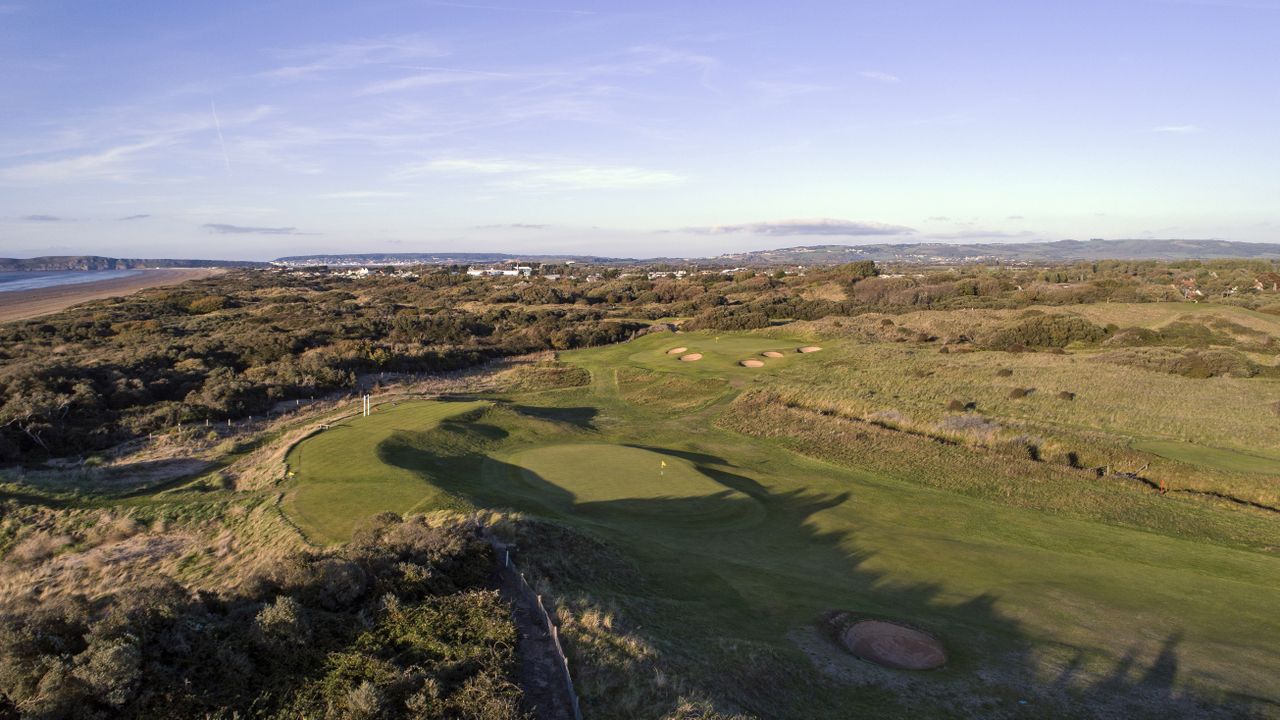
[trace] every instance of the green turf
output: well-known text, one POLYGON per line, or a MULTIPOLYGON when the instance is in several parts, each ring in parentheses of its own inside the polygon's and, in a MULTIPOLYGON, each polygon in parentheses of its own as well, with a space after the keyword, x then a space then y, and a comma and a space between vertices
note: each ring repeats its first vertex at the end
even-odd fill
MULTIPOLYGON (((1093 713, 1096 696, 1132 698, 1133 706, 1120 715, 1139 717, 1162 702, 1217 693, 1253 696, 1273 711, 1280 709, 1280 596, 1280 559, 1273 553, 1230 548, 1196 539, 1182 519, 1226 510, 1169 499, 1159 532, 1028 510, 922 485, 909 478, 831 464, 792 453, 773 440, 747 437, 717 428, 714 420, 737 391, 769 380, 764 373, 813 375, 811 363, 840 363, 837 345, 815 355, 792 354, 759 371, 735 365, 744 356, 806 344, 753 335, 689 333, 646 337, 608 348, 563 353, 562 358, 592 371, 590 386, 515 396, 462 423, 440 421, 477 403, 410 403, 310 438, 289 456, 299 480, 285 509, 305 528, 339 540, 357 515, 457 502, 523 511, 579 526, 612 541, 641 572, 642 588, 618 588, 585 572, 554 589, 588 593, 615 607, 661 651, 668 670, 763 717, 934 716, 1044 716, 1093 713), (812 630, 819 615, 837 609, 898 619, 939 634, 952 657, 947 668, 924 676, 874 675, 832 649, 812 630), (678 412, 633 386, 649 377, 665 393, 680 393, 679 377, 709 397, 678 412), (1078 688, 1078 707, 1045 705, 1040 693, 1055 685, 1078 688), (701 363, 679 363, 664 352, 681 344, 707 356, 701 363), (815 663, 856 678, 842 682, 814 670, 815 663)), ((610 698, 588 694, 584 701, 601 716, 624 716, 610 698)))
POLYGON ((1135 449, 1146 451, 1171 460, 1231 472, 1262 473, 1280 478, 1280 458, 1270 458, 1237 451, 1208 447, 1191 443, 1172 441, 1148 441, 1134 444, 1135 449))
POLYGON ((738 333, 690 332, 673 335, 661 334, 643 343, 632 343, 628 345, 633 350, 626 359, 631 363, 643 367, 702 376, 713 373, 730 373, 736 376, 746 376, 765 373, 819 357, 821 353, 801 354, 796 352, 797 348, 812 344, 807 342, 781 340, 774 338, 738 333), (740 361, 749 359, 765 361, 763 368, 748 368, 738 365, 740 361), (684 362, 679 359, 683 354, 702 354, 703 358, 695 362, 684 362), (760 354, 766 351, 782 352, 782 358, 765 358, 760 354), (686 347, 686 352, 668 355, 668 350, 686 347))
POLYGON ((286 460, 294 480, 283 504, 286 511, 310 539, 316 542, 337 542, 349 539, 352 531, 362 520, 383 511, 406 512, 440 491, 416 473, 387 465, 381 455, 381 445, 396 431, 422 431, 435 427, 444 419, 483 407, 488 403, 414 402, 377 406, 372 416, 350 418, 299 444, 289 453, 286 460))

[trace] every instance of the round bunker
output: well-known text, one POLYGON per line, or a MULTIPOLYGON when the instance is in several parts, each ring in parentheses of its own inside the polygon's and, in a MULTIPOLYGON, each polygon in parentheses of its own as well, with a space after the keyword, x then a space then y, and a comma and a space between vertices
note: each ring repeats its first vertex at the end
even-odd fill
POLYGON ((929 670, 943 666, 946 662, 946 653, 940 642, 928 633, 891 622, 878 620, 862 620, 852 624, 841 633, 840 642, 850 652, 858 657, 886 667, 908 670, 929 670))
POLYGON ((764 362, 759 360, 748 359, 746 360, 742 360, 739 364, 744 367, 751 368, 759 368, 764 366, 764 362))
POLYGON ((805 346, 797 349, 797 353, 809 353, 816 352, 822 350, 822 348, 818 346, 805 346))
POLYGON ((678 359, 683 362, 694 362, 702 359, 703 355, 699 353, 693 353, 689 354, 683 355, 678 359))
POLYGON ((684 353, 688 350, 686 347, 677 347, 669 350, 667 352, 668 355, 674 355, 684 353))
POLYGON ((784 357, 783 353, 776 351, 766 351, 760 354, 768 358, 780 358, 784 357))

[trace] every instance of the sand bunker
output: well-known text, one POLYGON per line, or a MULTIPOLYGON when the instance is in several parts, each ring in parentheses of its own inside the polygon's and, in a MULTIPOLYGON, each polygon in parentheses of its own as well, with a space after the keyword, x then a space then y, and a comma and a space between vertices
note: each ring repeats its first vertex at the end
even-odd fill
POLYGON ((764 366, 764 362, 759 360, 748 359, 740 361, 740 365, 750 368, 758 368, 764 366))
POLYGON ((766 351, 760 354, 763 356, 770 358, 780 358, 784 357, 783 353, 775 351, 766 351))
POLYGON ((822 348, 818 346, 806 346, 797 349, 797 353, 809 353, 816 352, 822 350, 822 348))
POLYGON ((700 360, 703 358, 703 355, 699 353, 693 353, 684 355, 679 358, 682 362, 692 362, 700 360))
POLYGON ((687 347, 678 347, 668 350, 667 353, 669 355, 673 355, 687 352, 687 347))
POLYGON ((925 632, 886 621, 872 620, 862 620, 852 624, 841 633, 840 640, 844 647, 857 657, 891 668, 911 670, 925 670, 938 668, 946 664, 946 653, 939 641, 925 632))

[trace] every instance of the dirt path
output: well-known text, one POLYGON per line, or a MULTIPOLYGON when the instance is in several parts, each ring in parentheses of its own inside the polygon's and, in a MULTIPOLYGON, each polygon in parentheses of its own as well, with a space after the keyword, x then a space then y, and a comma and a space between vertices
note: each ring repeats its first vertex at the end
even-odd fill
POLYGON ((0 293, 0 322, 29 319, 53 313, 74 305, 91 300, 127 295, 146 288, 171 285, 212 276, 225 271, 214 268, 165 268, 144 270, 140 274, 96 282, 0 293))
POLYGON ((553 641, 541 613, 532 599, 520 589, 520 579, 514 570, 499 565, 497 572, 500 595, 511 604, 519 638, 517 650, 519 661, 517 682, 523 691, 525 709, 539 720, 574 720, 572 701, 567 690, 564 671, 554 647, 553 641))

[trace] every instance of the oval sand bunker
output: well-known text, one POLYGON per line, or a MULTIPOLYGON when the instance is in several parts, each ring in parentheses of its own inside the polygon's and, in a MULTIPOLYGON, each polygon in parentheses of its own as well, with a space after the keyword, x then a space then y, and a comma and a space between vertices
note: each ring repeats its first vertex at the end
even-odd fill
POLYGON ((764 362, 759 360, 748 359, 740 361, 740 365, 750 368, 759 368, 764 366, 764 362))
POLYGON ((673 355, 687 352, 687 347, 678 347, 668 350, 667 353, 669 355, 673 355))
POLYGON ((822 348, 818 346, 806 346, 797 349, 797 353, 809 353, 816 352, 822 350, 822 348))
POLYGON ((766 351, 760 354, 763 356, 770 358, 781 358, 785 356, 781 352, 773 351, 766 351))
POLYGON ((946 654, 940 642, 925 632, 886 621, 872 620, 862 620, 851 625, 841 633, 840 639, 845 648, 858 657, 891 668, 911 670, 925 670, 938 668, 946 664, 946 654))
POLYGON ((702 359, 703 355, 699 353, 693 353, 691 354, 684 355, 679 358, 681 362, 692 362, 697 361, 702 359))

